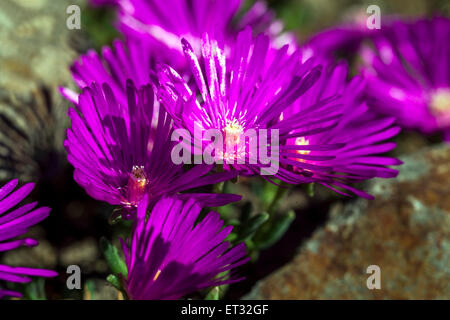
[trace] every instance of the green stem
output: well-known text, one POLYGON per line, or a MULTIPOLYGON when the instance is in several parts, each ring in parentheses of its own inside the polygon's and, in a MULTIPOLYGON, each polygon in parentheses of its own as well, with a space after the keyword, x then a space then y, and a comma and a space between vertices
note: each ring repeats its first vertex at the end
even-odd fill
POLYGON ((273 198, 269 206, 268 207, 267 212, 271 215, 275 212, 278 207, 280 202, 284 197, 289 190, 289 188, 284 186, 280 186, 279 188, 278 186, 276 193, 273 198))

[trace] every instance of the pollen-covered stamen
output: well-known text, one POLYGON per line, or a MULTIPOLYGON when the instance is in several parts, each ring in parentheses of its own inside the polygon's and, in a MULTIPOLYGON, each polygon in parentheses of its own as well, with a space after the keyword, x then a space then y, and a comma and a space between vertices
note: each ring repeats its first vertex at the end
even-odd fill
MULTIPOLYGON (((300 146, 305 146, 310 144, 310 141, 304 137, 297 137, 294 142, 295 145, 300 146)), ((310 154, 311 151, 309 150, 295 150, 295 153, 298 154, 302 155, 306 155, 310 154)), ((305 162, 305 160, 297 157, 292 157, 291 160, 294 160, 300 162, 305 162)), ((294 168, 295 171, 299 170, 298 168, 294 168)))
POLYGON ((160 269, 159 268, 153 279, 153 281, 156 281, 161 273, 163 271, 160 269))
POLYGON ((144 166, 133 166, 132 171, 129 175, 128 183, 127 188, 127 200, 125 204, 129 206, 136 206, 143 197, 145 193, 146 189, 149 182, 146 176, 144 166))
POLYGON ((430 108, 431 112, 436 116, 441 116, 445 114, 450 114, 450 88, 442 88, 437 90, 431 95, 430 108))
MULTIPOLYGON (((295 144, 299 146, 304 146, 309 145, 309 140, 303 137, 299 137, 295 139, 295 144)), ((297 150, 297 153, 303 155, 307 155, 312 151, 308 150, 297 150)), ((297 160, 301 161, 305 161, 302 159, 297 158, 297 160)))
MULTIPOLYGON (((234 160, 238 158, 241 154, 243 150, 239 150, 244 146, 239 146, 244 130, 243 126, 235 119, 231 121, 229 119, 223 129, 224 144, 223 149, 224 147, 223 154, 223 160, 234 160)), ((245 151, 245 146, 244 149, 245 151)))
POLYGON ((224 136, 226 144, 232 146, 237 145, 240 141, 241 136, 243 133, 243 127, 239 124, 237 120, 234 119, 233 121, 228 121, 224 129, 224 136))

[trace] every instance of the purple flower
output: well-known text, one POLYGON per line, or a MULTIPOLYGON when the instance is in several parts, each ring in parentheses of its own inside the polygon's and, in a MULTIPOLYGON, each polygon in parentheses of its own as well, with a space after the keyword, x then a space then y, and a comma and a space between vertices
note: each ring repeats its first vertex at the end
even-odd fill
POLYGON ((183 37, 189 41, 198 54, 201 49, 201 38, 204 33, 208 33, 212 36, 222 38, 226 44, 234 42, 237 32, 250 25, 258 32, 267 31, 274 38, 274 45, 285 39, 293 41, 293 37, 282 33, 283 27, 282 23, 276 20, 273 12, 268 9, 264 2, 258 1, 244 15, 236 24, 232 23, 243 1, 239 0, 218 1, 210 0, 132 0, 119 2, 119 22, 118 29, 131 41, 145 42, 148 46, 148 50, 152 52, 151 56, 158 61, 169 63, 179 72, 183 73, 187 66, 179 45, 179 39, 183 37))
MULTIPOLYGON (((88 86, 93 82, 109 84, 120 101, 126 101, 125 84, 127 79, 132 79, 137 87, 150 83, 150 77, 151 69, 159 62, 168 63, 184 76, 190 77, 189 69, 178 42, 183 37, 189 40, 198 55, 201 49, 201 35, 206 32, 223 39, 227 46, 234 42, 237 32, 247 26, 252 26, 256 32, 267 31, 271 36, 271 46, 278 47, 287 43, 291 43, 291 48, 295 47, 295 40, 292 34, 282 32, 283 24, 275 18, 274 13, 268 8, 264 2, 258 1, 233 26, 232 21, 241 5, 241 0, 218 1, 208 0, 198 0, 194 1, 182 0, 132 0, 126 1, 100 0, 90 1, 95 4, 108 3, 117 5, 119 13, 118 27, 125 36, 125 43, 119 40, 115 40, 112 48, 106 47, 102 48, 102 59, 93 49, 83 56, 71 66, 72 74, 77 85, 81 88, 88 86)), ((66 88, 61 88, 62 94, 72 102, 77 103, 78 98, 76 93, 66 88)))
POLYGON ((329 58, 335 57, 336 53, 356 53, 362 41, 368 37, 373 31, 357 24, 346 24, 339 26, 330 28, 322 31, 312 36, 303 46, 311 51, 313 55, 320 55, 329 58))
MULTIPOLYGON (((204 66, 199 60, 187 40, 182 40, 183 49, 202 99, 195 99, 196 93, 192 91, 186 82, 170 66, 161 66, 159 76, 161 84, 160 99, 174 120, 176 128, 185 128, 193 135, 197 129, 203 132, 209 129, 215 129, 223 133, 225 146, 239 144, 241 137, 252 129, 271 129, 281 112, 306 91, 313 84, 320 74, 319 68, 310 68, 309 64, 303 64, 296 53, 288 55, 288 45, 279 50, 269 49, 269 37, 262 34, 253 40, 251 31, 249 28, 239 34, 236 44, 231 53, 229 64, 224 55, 224 48, 206 34, 203 40, 202 53, 204 66), (204 75, 202 67, 207 71, 204 75)), ((236 162, 232 167, 243 173, 254 174, 264 165, 259 162, 253 165, 243 164, 236 164, 240 159, 249 160, 258 154, 250 154, 245 145, 235 153, 224 150, 216 155, 218 161, 236 162)))
MULTIPOLYGON (((269 49, 269 38, 263 34, 252 40, 251 30, 247 29, 239 34, 236 44, 231 53, 230 64, 224 58, 223 48, 205 34, 202 50, 203 65, 197 58, 188 42, 183 39, 183 47, 202 98, 196 100, 196 94, 171 67, 162 66, 159 75, 162 87, 159 94, 161 101, 173 118, 177 128, 182 128, 195 135, 196 130, 204 131, 213 128, 223 133, 225 147, 231 141, 238 145, 235 153, 218 152, 218 160, 235 162, 225 168, 237 170, 242 174, 251 175, 260 173, 261 168, 268 170, 264 162, 251 163, 255 153, 259 155, 259 150, 252 155, 247 145, 235 143, 244 139, 251 130, 267 129, 271 131, 277 130, 279 134, 279 169, 264 177, 269 179, 276 178, 292 184, 318 182, 332 189, 343 188, 365 197, 369 196, 348 186, 347 183, 356 182, 375 177, 394 177, 398 172, 384 166, 399 164, 398 160, 373 155, 394 149, 395 143, 375 144, 396 135, 399 129, 392 126, 393 119, 374 119, 374 115, 367 113, 367 107, 361 99, 365 83, 359 77, 347 84, 347 66, 342 66, 321 73, 321 64, 329 64, 312 58, 303 62, 304 52, 302 48, 289 56, 286 46, 278 50, 269 49), (241 157, 245 164, 238 164, 241 157)), ((269 147, 271 154, 277 155, 278 150, 273 145, 269 147)), ((202 141, 206 146, 210 141, 202 141)), ((258 149, 262 146, 259 140, 258 149)))
POLYGON ((382 19, 380 19, 380 29, 374 28, 370 29, 367 24, 373 22, 366 12, 366 8, 360 8, 364 10, 357 10, 348 14, 347 21, 331 27, 312 35, 302 46, 310 51, 312 55, 328 58, 336 58, 336 55, 350 57, 357 54, 360 47, 365 41, 369 40, 373 37, 377 36, 381 29, 387 28, 396 19, 395 16, 389 15, 388 16, 384 15, 382 19))
MULTIPOLYGON (((68 152, 68 160, 75 167, 74 178, 93 198, 133 210, 146 193, 152 203, 165 195, 172 195, 182 191, 227 180, 234 177, 227 172, 208 175, 213 166, 201 165, 185 171, 181 165, 175 165, 171 159, 172 142, 171 137, 172 127, 171 120, 163 109, 157 110, 154 106, 154 95, 152 87, 148 85, 137 90, 130 80, 127 84, 127 105, 117 101, 110 86, 104 83, 102 87, 94 83, 80 94, 78 106, 68 109, 72 124, 68 130, 65 145, 68 152)), ((196 194, 184 194, 179 197, 191 197, 204 200, 213 206, 239 200, 239 196, 232 195, 196 194)))
MULTIPOLYGON (((12 180, 0 188, 0 252, 9 251, 21 246, 33 247, 39 244, 36 240, 29 238, 24 238, 13 240, 15 238, 23 235, 27 232, 29 227, 33 226, 48 217, 49 213, 51 209, 46 207, 36 208, 37 202, 24 205, 8 212, 27 196, 34 189, 34 183, 29 183, 14 191, 13 191, 18 184, 18 180, 12 180)), ((57 276, 56 272, 48 270, 20 267, 13 267, 5 265, 0 265, 0 280, 19 283, 26 283, 31 281, 30 276, 49 277, 57 276)), ((22 295, 18 292, 2 289, 0 285, 0 299, 6 296, 21 297, 22 295)))
POLYGON ((293 104, 283 112, 279 125, 293 121, 301 123, 298 127, 290 132, 291 137, 281 149, 289 149, 286 155, 290 160, 284 168, 289 170, 283 180, 303 182, 296 175, 292 175, 290 171, 300 173, 312 182, 317 182, 341 194, 348 195, 347 191, 366 198, 373 197, 348 185, 376 177, 381 178, 391 178, 397 175, 398 171, 387 167, 402 164, 398 159, 379 155, 395 148, 396 143, 386 141, 399 133, 400 128, 393 125, 395 119, 391 117, 381 117, 369 110, 364 97, 365 82, 359 75, 348 81, 349 73, 348 66, 343 62, 336 64, 325 60, 321 60, 324 70, 320 77, 312 87, 293 104), (297 166, 295 162, 332 168, 328 170, 312 170, 306 167, 302 168, 297 166), (293 147, 298 150, 292 151, 293 147))
MULTIPOLYGON (((82 55, 79 60, 75 61, 71 67, 72 76, 78 87, 82 89, 90 85, 94 82, 100 84, 107 83, 113 91, 118 102, 124 105, 127 103, 126 84, 126 80, 132 80, 135 85, 139 88, 152 82, 150 78, 150 73, 152 66, 151 52, 145 43, 137 41, 128 41, 126 44, 120 40, 114 40, 112 47, 103 47, 101 58, 94 50, 90 50, 86 55, 82 55)), ((78 104, 78 94, 67 88, 60 88, 62 95, 74 104, 78 104)))
POLYGON ((152 58, 158 61, 170 62, 179 70, 184 70, 185 62, 179 47, 179 37, 186 37, 199 49, 202 32, 211 32, 216 31, 218 36, 226 38, 232 34, 231 20, 235 15, 240 5, 240 0, 219 1, 201 0, 190 1, 186 0, 132 0, 119 4, 119 18, 118 29, 131 41, 145 43, 152 58))
POLYGON ((438 132, 443 132, 446 140, 450 141, 450 45, 447 40, 450 36, 450 19, 444 18, 436 18, 429 20, 419 20, 415 22, 402 22, 398 21, 388 28, 382 30, 380 34, 373 39, 374 49, 364 48, 362 55, 367 65, 363 71, 368 82, 367 93, 371 100, 371 105, 375 111, 396 117, 398 123, 404 127, 417 129, 427 134, 438 132))
POLYGON ((228 226, 222 229, 223 223, 218 213, 211 212, 199 222, 195 223, 201 211, 201 206, 191 199, 185 202, 171 198, 162 198, 155 206, 147 218, 148 198, 144 197, 137 210, 137 219, 130 241, 122 242, 128 273, 124 284, 129 298, 139 300, 148 300, 153 299, 162 300, 177 299, 199 290, 214 286, 233 283, 244 279, 233 276, 231 270, 248 262, 250 258, 245 258, 246 252, 243 242, 230 249, 230 243, 223 241, 232 230, 232 226, 228 226))

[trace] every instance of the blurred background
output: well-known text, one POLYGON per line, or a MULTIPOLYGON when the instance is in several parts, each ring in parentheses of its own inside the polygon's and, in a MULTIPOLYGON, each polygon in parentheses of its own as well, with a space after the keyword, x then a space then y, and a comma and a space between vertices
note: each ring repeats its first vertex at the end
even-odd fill
MULTIPOLYGON (((341 197, 321 187, 298 187, 281 194, 274 186, 257 179, 228 183, 224 191, 243 194, 242 203, 220 209, 231 225, 244 214, 251 216, 272 209, 275 217, 269 222, 275 231, 254 235, 261 240, 248 243, 252 262, 239 270, 248 279, 223 290, 225 298, 292 299, 409 299, 450 298, 450 199, 450 149, 441 143, 440 137, 425 137, 413 132, 404 132, 396 138, 399 146, 394 153, 404 161, 399 178, 392 181, 373 181, 363 187, 378 198, 373 201, 341 197), (374 264, 380 266, 382 273, 382 290, 368 290, 366 286, 366 267, 374 264)), ((127 225, 110 226, 110 217, 114 208, 90 198, 72 179, 73 169, 67 162, 63 143, 69 122, 66 113, 69 103, 60 96, 57 86, 66 86, 75 90, 68 67, 81 54, 92 48, 98 50, 120 36, 113 26, 115 17, 113 9, 92 7, 82 0, 1 0, 0 5, 0 177, 2 184, 12 178, 19 178, 22 184, 29 181, 37 183, 30 199, 52 208, 51 216, 28 234, 40 240, 40 245, 32 249, 23 248, 0 255, 0 264, 57 269, 61 276, 47 281, 36 280, 19 288, 31 299, 118 299, 117 291, 105 281, 108 267, 99 249, 99 238, 115 239, 126 232, 127 225), (66 285, 66 267, 72 264, 80 265, 82 272, 83 290, 67 290, 66 285), (72 4, 81 6, 81 30, 67 30, 66 25, 66 7, 72 4)), ((382 15, 396 15, 409 18, 438 15, 450 16, 450 1, 399 0, 393 1, 270 0, 268 4, 285 25, 302 42, 317 32, 341 23, 358 20, 370 4, 379 5, 382 15)), ((243 8, 248 8, 253 2, 248 0, 243 8)))

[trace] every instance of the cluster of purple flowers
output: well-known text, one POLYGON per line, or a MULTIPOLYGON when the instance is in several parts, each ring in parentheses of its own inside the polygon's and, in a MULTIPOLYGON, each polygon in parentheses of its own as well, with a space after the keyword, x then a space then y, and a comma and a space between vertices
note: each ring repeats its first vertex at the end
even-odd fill
MULTIPOLYGON (((247 262, 245 244, 232 246, 225 240, 233 227, 225 226, 218 213, 211 212, 198 222, 202 208, 222 205, 241 200, 239 195, 194 192, 195 188, 211 185, 232 179, 239 175, 258 176, 263 168, 270 173, 260 176, 276 184, 278 180, 290 185, 317 183, 344 195, 371 196, 351 185, 373 178, 393 178, 399 172, 389 167, 401 164, 398 159, 382 155, 396 147, 389 139, 397 135, 401 126, 417 128, 427 133, 442 130, 450 140, 450 45, 444 40, 450 36, 450 21, 443 18, 406 23, 394 22, 384 29, 366 33, 356 26, 326 31, 305 44, 297 43, 291 34, 282 32, 283 27, 263 2, 258 1, 244 14, 237 16, 242 1, 184 0, 91 0, 92 4, 116 6, 118 14, 117 28, 124 34, 124 40, 116 40, 111 48, 103 48, 101 56, 92 50, 73 64, 71 71, 81 94, 62 87, 60 92, 75 105, 68 111, 71 122, 65 143, 69 161, 75 168, 74 179, 93 198, 122 207, 123 218, 132 219, 134 224, 130 238, 122 241, 128 273, 121 283, 128 297, 134 299, 178 299, 198 290, 241 280, 233 269, 247 262), (255 159, 246 147, 234 153, 223 152, 215 155, 227 162, 221 166, 200 163, 189 167, 172 162, 173 132, 179 129, 193 137, 197 130, 204 131, 214 129, 223 134, 225 144, 236 144, 262 129, 278 133, 265 147, 279 159, 277 170, 271 172, 267 164, 255 159), (346 63, 335 59, 331 53, 342 46, 360 52, 365 63, 360 74, 352 77, 346 63), (365 39, 371 43, 360 46, 365 39)), ((0 242, 19 235, 48 215, 49 208, 33 209, 34 203, 4 214, 33 188, 28 184, 5 199, 18 182, 12 181, 0 190, 0 242)), ((0 266, 0 280, 29 281, 27 275, 54 276, 50 271, 0 266)), ((25 239, 0 244, 0 251, 9 250, 23 244, 35 246, 36 241, 25 239)), ((188 141, 207 146, 208 140, 188 141)), ((16 294, 0 290, 0 296, 16 294)))
MULTIPOLYGON (((29 183, 14 191, 18 183, 18 180, 13 180, 0 188, 0 252, 12 250, 21 246, 25 246, 32 247, 37 245, 39 242, 31 238, 14 239, 25 234, 29 228, 47 218, 51 209, 47 207, 36 208, 37 203, 35 202, 24 205, 12 210, 20 202, 30 194, 34 187, 34 183, 29 183)), ((58 274, 54 271, 30 268, 22 267, 13 267, 5 265, 0 265, 0 280, 3 280, 16 283, 27 283, 31 281, 31 276, 48 277, 53 277, 58 274)), ((21 293, 5 289, 0 286, 0 299, 5 296, 22 297, 21 293)))

